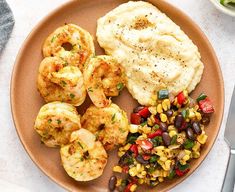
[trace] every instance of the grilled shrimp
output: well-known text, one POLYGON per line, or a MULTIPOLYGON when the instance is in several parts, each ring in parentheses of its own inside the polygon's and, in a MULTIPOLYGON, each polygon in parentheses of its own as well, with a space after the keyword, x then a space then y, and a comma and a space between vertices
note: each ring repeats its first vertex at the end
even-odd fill
POLYGON ((116 145, 123 144, 126 140, 129 130, 129 126, 127 117, 126 113, 122 110, 115 104, 112 103, 112 104, 107 107, 103 108, 99 108, 93 105, 88 108, 85 113, 82 117, 81 119, 81 123, 82 127, 90 131, 96 135, 99 141, 101 141, 104 146, 106 150, 110 150, 114 148, 116 145))
POLYGON ((97 178, 102 174, 107 162, 107 154, 105 150, 100 141, 96 141, 96 136, 87 130, 83 128, 79 130, 72 133, 70 140, 70 144, 61 147, 60 152, 62 163, 64 168, 70 177, 71 177, 78 181, 89 181, 97 178))
POLYGON ((75 107, 69 104, 60 102, 51 102, 53 103, 44 104, 46 105, 42 106, 39 112, 35 121, 34 127, 37 132, 41 137, 41 141, 46 145, 49 147, 55 147, 63 145, 68 143, 72 132, 81 128, 80 119, 80 117, 77 112, 75 107))
POLYGON ((125 84, 125 77, 124 70, 120 64, 113 58, 110 56, 98 56, 93 58, 92 58, 86 67, 86 69, 83 74, 84 76, 84 80, 85 84, 88 94, 92 101, 95 106, 100 107, 107 107, 111 102, 110 100, 105 97, 108 96, 117 96, 124 86, 125 84))
POLYGON ((81 105, 84 101, 86 97, 86 90, 85 88, 82 74, 78 67, 70 66, 64 66, 64 61, 57 57, 46 57, 41 63, 39 68, 39 72, 37 82, 37 86, 40 93, 46 102, 56 101, 60 101, 69 103, 77 106, 81 105))
POLYGON ((55 56, 63 58, 64 61, 70 65, 73 65, 79 67, 82 72, 83 68, 86 61, 95 54, 93 39, 89 32, 73 24, 67 24, 58 28, 51 34, 49 36, 44 43, 43 48, 43 53, 44 57, 48 57, 55 56))

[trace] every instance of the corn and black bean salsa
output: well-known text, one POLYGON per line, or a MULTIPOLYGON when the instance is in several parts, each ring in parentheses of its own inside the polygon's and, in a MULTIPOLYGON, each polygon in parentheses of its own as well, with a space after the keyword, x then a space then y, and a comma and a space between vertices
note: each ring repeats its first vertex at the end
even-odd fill
POLYGON ((190 160, 195 159, 200 157, 200 153, 201 147, 206 143, 208 135, 206 135, 204 127, 210 122, 210 115, 214 112, 214 108, 209 98, 204 93, 200 94, 196 101, 189 97, 187 91, 182 91, 175 97, 166 90, 159 90, 157 104, 158 105, 149 107, 141 106, 136 107, 131 115, 131 124, 129 133, 125 144, 119 148, 118 155, 120 159, 117 166, 113 167, 113 171, 119 173, 124 173, 125 177, 118 179, 114 176, 110 177, 109 187, 112 192, 116 187, 118 191, 131 192, 136 190, 138 184, 146 184, 152 187, 165 180, 183 176, 189 172, 190 168, 190 160))

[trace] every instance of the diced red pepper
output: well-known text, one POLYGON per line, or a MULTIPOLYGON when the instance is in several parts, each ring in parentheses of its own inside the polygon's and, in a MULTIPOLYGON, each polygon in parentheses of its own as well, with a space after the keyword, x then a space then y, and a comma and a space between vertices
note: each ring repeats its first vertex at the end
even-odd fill
POLYGON ((128 173, 129 169, 129 167, 127 166, 123 166, 122 169, 123 174, 124 173, 128 173))
POLYGON ((177 96, 177 98, 178 104, 182 105, 186 100, 186 98, 182 90, 177 96))
POLYGON ((143 155, 142 156, 144 160, 149 160, 151 156, 146 154, 145 154, 143 155))
POLYGON ((130 151, 134 153, 134 157, 137 157, 138 153, 138 149, 137 144, 132 144, 130 148, 130 151))
POLYGON ((131 186, 135 183, 132 183, 132 182, 128 184, 124 190, 124 192, 130 192, 130 190, 131 186))
POLYGON ((148 134, 148 138, 152 139, 153 138, 157 136, 161 136, 163 132, 161 129, 158 129, 156 132, 148 134))
POLYGON ((143 117, 146 118, 150 116, 151 114, 148 108, 149 107, 145 107, 139 111, 138 114, 143 117))
POLYGON ((153 148, 153 144, 148 140, 146 139, 144 140, 138 140, 135 142, 139 145, 140 145, 141 148, 145 150, 149 150, 153 148))
POLYGON ((155 124, 159 124, 160 122, 160 120, 155 116, 154 115, 155 124))
POLYGON ((175 170, 175 172, 179 177, 183 176, 188 173, 190 169, 189 168, 187 169, 183 171, 182 171, 178 169, 175 170))
POLYGON ((141 122, 141 116, 137 113, 132 113, 131 116, 131 123, 134 124, 139 125, 141 122))
POLYGON ((205 113, 213 113, 214 112, 214 108, 212 103, 208 97, 207 96, 204 100, 200 100, 199 103, 199 108, 205 113))

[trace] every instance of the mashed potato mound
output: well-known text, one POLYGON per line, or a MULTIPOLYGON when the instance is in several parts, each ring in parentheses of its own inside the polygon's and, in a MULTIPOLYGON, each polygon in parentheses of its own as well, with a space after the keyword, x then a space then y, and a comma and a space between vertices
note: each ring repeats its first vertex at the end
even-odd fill
POLYGON ((153 105, 155 100, 157 91, 163 88, 169 89, 172 93, 176 94, 185 89, 190 92, 195 89, 201 78, 204 66, 200 59, 201 58, 198 49, 184 32, 172 20, 150 3, 140 1, 134 2, 130 1, 121 5, 114 9, 98 20, 97 31, 97 38, 100 45, 108 55, 111 55, 119 61, 125 69, 128 78, 127 87, 132 96, 142 105, 153 105))

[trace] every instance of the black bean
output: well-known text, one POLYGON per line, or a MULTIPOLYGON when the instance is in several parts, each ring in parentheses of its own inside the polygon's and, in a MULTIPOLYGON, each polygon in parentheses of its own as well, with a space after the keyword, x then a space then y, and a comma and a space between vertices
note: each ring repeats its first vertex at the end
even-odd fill
POLYGON ((117 180, 116 176, 112 176, 109 180, 109 189, 110 191, 114 191, 116 186, 117 180))
POLYGON ((173 110, 167 110, 166 113, 167 117, 171 117, 173 114, 173 110))
POLYGON ((145 107, 143 106, 138 106, 133 109, 133 113, 137 113, 145 107))
POLYGON ((159 125, 160 129, 165 132, 166 131, 168 130, 168 127, 166 123, 162 122, 160 122, 159 125))
POLYGON ((163 132, 162 135, 163 141, 166 146, 169 146, 171 142, 171 138, 167 132, 163 132))
POLYGON ((202 132, 199 122, 193 122, 192 127, 192 128, 195 134, 196 133, 198 135, 200 135, 202 132))
POLYGON ((193 140, 195 139, 194 134, 192 128, 188 127, 186 130, 186 134, 188 138, 188 139, 193 140))
POLYGON ((210 122, 210 117, 208 116, 203 116, 201 122, 203 125, 208 125, 210 122))
POLYGON ((180 114, 175 117, 175 121, 174 124, 176 128, 180 128, 182 126, 183 120, 183 116, 180 114))
POLYGON ((141 119, 140 123, 142 123, 148 120, 144 119, 146 118, 141 117, 141 119))
POLYGON ((136 158, 137 161, 142 164, 148 164, 148 161, 143 159, 144 158, 140 155, 139 154, 136 158))

